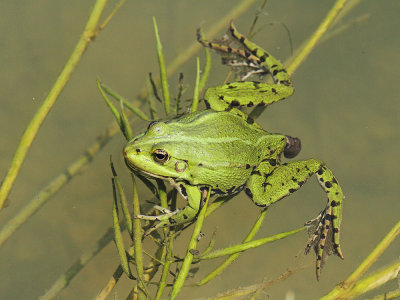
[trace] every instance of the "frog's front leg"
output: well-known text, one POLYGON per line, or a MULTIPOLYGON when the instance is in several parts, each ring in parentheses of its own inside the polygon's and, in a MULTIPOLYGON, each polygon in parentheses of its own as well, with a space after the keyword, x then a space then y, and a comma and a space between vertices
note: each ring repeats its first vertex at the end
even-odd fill
POLYGON ((198 187, 184 184, 180 184, 179 189, 183 197, 187 199, 188 203, 183 209, 178 209, 172 212, 165 209, 159 209, 157 206, 156 209, 160 210, 164 213, 163 214, 156 216, 137 215, 135 218, 146 220, 160 221, 156 224, 145 234, 148 234, 152 231, 160 227, 167 226, 173 226, 183 224, 192 221, 197 215, 200 209, 201 205, 202 198, 202 194, 198 187))
POLYGON ((319 183, 327 194, 328 198, 327 206, 315 220, 316 224, 316 230, 309 240, 306 249, 306 254, 313 246, 317 254, 316 267, 317 280, 319 279, 321 268, 325 257, 332 252, 341 258, 343 258, 339 242, 339 231, 341 222, 343 194, 340 186, 331 171, 323 162, 315 159, 308 159, 310 160, 296 161, 281 165, 271 169, 271 165, 266 162, 260 164, 252 173, 247 184, 246 192, 258 206, 267 206, 293 193, 301 187, 305 182, 309 178, 314 174, 316 175, 319 183))

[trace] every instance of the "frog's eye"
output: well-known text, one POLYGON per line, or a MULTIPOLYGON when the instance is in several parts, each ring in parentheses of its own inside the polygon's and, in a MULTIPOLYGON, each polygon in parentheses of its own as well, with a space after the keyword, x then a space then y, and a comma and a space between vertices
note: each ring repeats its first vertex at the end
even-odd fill
POLYGON ((168 161, 170 157, 168 153, 164 150, 160 149, 157 149, 153 151, 153 157, 154 161, 158 163, 163 164, 168 161))

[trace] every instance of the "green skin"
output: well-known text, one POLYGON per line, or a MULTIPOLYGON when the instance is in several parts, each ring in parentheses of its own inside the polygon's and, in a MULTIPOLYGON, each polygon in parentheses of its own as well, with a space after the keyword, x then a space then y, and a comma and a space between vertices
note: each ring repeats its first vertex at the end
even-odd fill
POLYGON ((291 194, 300 188, 312 175, 316 175, 319 183, 328 196, 327 206, 314 221, 315 232, 311 236, 306 247, 306 253, 313 247, 317 255, 316 270, 318 279, 324 258, 333 252, 343 259, 339 244, 339 229, 341 220, 343 193, 333 174, 322 161, 315 159, 302 160, 281 164, 280 160, 282 154, 290 158, 295 156, 300 150, 299 140, 285 135, 269 133, 261 128, 242 112, 232 106, 268 105, 288 97, 294 92, 289 76, 281 63, 264 50, 243 37, 231 24, 228 31, 234 39, 243 46, 243 51, 220 43, 205 41, 199 35, 199 42, 221 53, 232 53, 246 63, 255 72, 269 72, 274 80, 273 84, 249 82, 237 82, 208 89, 205 95, 206 104, 211 109, 191 113, 166 122, 152 122, 146 131, 130 141, 123 151, 127 165, 132 171, 169 181, 177 188, 188 203, 184 208, 173 212, 157 207, 163 214, 156 216, 148 216, 140 215, 135 218, 160 221, 153 229, 163 226, 178 225, 195 220, 202 204, 202 199, 210 187, 212 195, 234 195, 244 190, 256 205, 266 207, 291 194))

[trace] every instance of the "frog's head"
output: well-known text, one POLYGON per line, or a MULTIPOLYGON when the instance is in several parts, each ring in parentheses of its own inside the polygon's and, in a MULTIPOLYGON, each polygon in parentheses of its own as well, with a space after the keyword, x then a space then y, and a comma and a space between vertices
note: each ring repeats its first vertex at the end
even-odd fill
POLYGON ((123 154, 127 165, 132 171, 141 173, 152 177, 165 178, 171 178, 173 179, 178 178, 186 180, 190 180, 191 177, 188 170, 188 164, 186 160, 178 158, 176 152, 176 143, 173 142, 174 138, 171 134, 168 124, 161 122, 151 122, 148 127, 147 131, 139 135, 130 141, 123 150, 123 154))

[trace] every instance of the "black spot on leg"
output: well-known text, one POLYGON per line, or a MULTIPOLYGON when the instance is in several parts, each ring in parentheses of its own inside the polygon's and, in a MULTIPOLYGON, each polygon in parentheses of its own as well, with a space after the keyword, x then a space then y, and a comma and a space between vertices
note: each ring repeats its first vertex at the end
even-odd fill
POLYGON ((326 239, 326 237, 324 233, 322 233, 320 237, 322 240, 326 239))
POLYGON ((249 169, 251 167, 250 164, 246 164, 245 167, 247 169, 249 169))
POLYGON ((326 182, 325 183, 325 187, 327 188, 331 188, 332 187, 332 183, 328 181, 326 182))
POLYGON ((231 106, 235 107, 236 106, 240 106, 240 104, 237 100, 233 100, 231 103, 231 106))
POLYGON ((319 254, 317 257, 317 260, 322 260, 322 258, 319 254))
POLYGON ((185 220, 188 219, 187 215, 183 214, 183 217, 185 220))
POLYGON ((323 171, 321 167, 317 172, 318 175, 322 175, 323 171))
POLYGON ((256 81, 254 81, 252 82, 255 89, 259 89, 260 87, 260 83, 256 81))
POLYGON ((324 249, 324 245, 321 244, 320 247, 320 249, 324 249))
POLYGON ((201 167, 204 165, 201 163, 199 163, 198 166, 201 167))
MULTIPOLYGON (((240 42, 243 43, 244 43, 245 39, 242 35, 239 39, 240 42)), ((233 32, 233 31, 232 30, 232 32, 233 32)))
POLYGON ((254 119, 250 117, 248 117, 246 121, 248 124, 253 124, 254 123, 254 119))
POLYGON ((220 189, 216 188, 218 189, 212 189, 212 193, 216 195, 225 195, 226 193, 220 189))
POLYGON ((249 188, 246 188, 245 191, 246 195, 252 199, 253 199, 253 195, 249 188))
POLYGON ((230 53, 232 52, 232 48, 231 47, 227 47, 227 52, 230 53))
POLYGON ((332 182, 335 184, 337 184, 337 181, 335 177, 332 179, 332 182))
POLYGON ((324 182, 324 179, 322 177, 318 179, 321 180, 319 181, 324 182))
POLYGON ((327 218, 325 219, 331 221, 337 218, 337 216, 335 215, 330 214, 326 214, 325 218, 327 218))
POLYGON ((261 56, 260 59, 260 60, 262 63, 265 62, 266 58, 265 54, 261 56))
POLYGON ((231 89, 235 89, 236 87, 232 85, 228 85, 228 88, 231 89))
POLYGON ((176 222, 171 216, 168 220, 170 224, 176 224, 176 222))
POLYGON ((187 197, 187 195, 186 188, 182 185, 180 185, 180 191, 183 197, 187 197))
POLYGON ((328 225, 326 225, 325 228, 329 230, 330 226, 328 225))
POLYGON ((289 189, 290 194, 291 193, 293 193, 297 190, 295 189, 289 189))
POLYGON ((272 88, 271 90, 273 94, 277 95, 278 94, 275 88, 272 88))
POLYGON ((338 233, 339 231, 339 229, 338 228, 334 228, 333 231, 334 233, 338 233))
POLYGON ((331 207, 335 207, 339 204, 335 201, 331 201, 331 205, 330 203, 331 207))
POLYGON ((247 105, 247 107, 251 107, 255 105, 254 104, 251 100, 247 105))
POLYGON ((227 188, 227 193, 230 194, 234 193, 233 192, 236 188, 236 186, 234 186, 232 187, 228 189, 227 188))

